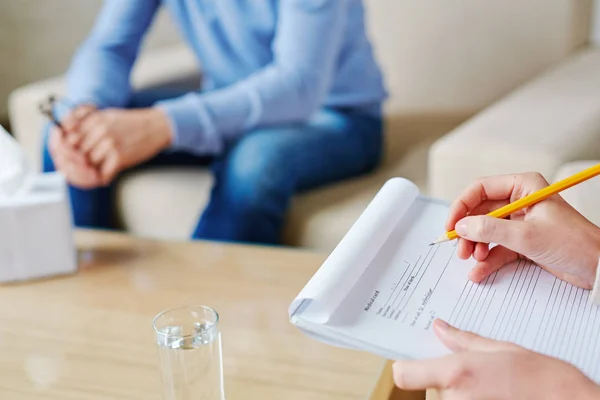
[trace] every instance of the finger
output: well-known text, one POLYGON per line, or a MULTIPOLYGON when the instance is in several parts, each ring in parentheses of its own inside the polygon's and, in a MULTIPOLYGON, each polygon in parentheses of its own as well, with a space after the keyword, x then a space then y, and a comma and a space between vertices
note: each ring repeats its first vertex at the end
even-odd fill
POLYGON ((485 243, 476 243, 475 246, 473 253, 473 257, 478 261, 483 261, 488 257, 489 253, 489 244, 485 243))
MULTIPOLYGON (((101 123, 101 115, 96 112, 89 112, 86 117, 79 122, 73 130, 69 131, 68 138, 69 138, 69 142, 73 147, 82 148, 86 139, 96 131, 96 138, 103 131, 97 132, 101 123)), ((86 150, 82 150, 85 152, 89 151, 90 145, 88 142, 86 150)))
POLYGON ((65 161, 78 165, 83 166, 89 166, 86 157, 82 153, 75 150, 66 145, 61 151, 65 161))
POLYGON ((119 159, 116 153, 112 152, 107 156, 103 162, 100 167, 100 178, 103 185, 107 185, 111 183, 116 176, 119 171, 119 159))
POLYGON ((74 118, 80 121, 84 119, 88 116, 91 115, 89 114, 97 109, 94 105, 86 104, 77 107, 74 112, 74 118))
POLYGON ((66 162, 66 154, 67 154, 65 145, 61 137, 54 135, 50 137, 49 145, 48 143, 50 153, 57 170, 63 171, 63 167, 66 162))
POLYGON ((61 138, 57 140, 56 145, 56 151, 62 154, 64 158, 72 162, 85 164, 86 162, 85 157, 82 153, 78 151, 69 144, 68 140, 61 135, 61 138))
POLYGON ((485 177, 474 182, 462 193, 458 197, 453 203, 450 209, 449 215, 446 226, 447 230, 452 230, 457 221, 463 218, 467 215, 482 203, 488 200, 505 200, 510 199, 515 183, 515 175, 499 175, 501 176, 485 177))
POLYGON ((83 136, 79 131, 73 130, 67 130, 66 135, 65 133, 66 141, 70 146, 74 148, 78 148, 83 138, 83 136))
POLYGON ((78 125, 94 111, 96 110, 96 107, 92 105, 84 105, 76 107, 71 113, 70 112, 64 120, 62 125, 67 131, 76 129, 78 125))
POLYGON ((452 354, 441 358, 410 361, 398 361, 393 364, 393 376, 395 385, 402 390, 406 390, 445 389, 450 386, 457 371, 464 364, 463 355, 457 354, 452 354))
POLYGON ((63 155, 59 153, 54 153, 56 154, 52 154, 52 159, 54 163, 56 170, 59 171, 64 172, 64 166, 66 162, 63 155))
POLYGON ((535 226, 533 221, 510 220, 495 218, 487 216, 470 216, 459 221, 456 226, 456 232, 462 238, 476 242, 487 243, 495 243, 527 256, 536 246, 539 236, 536 232, 535 226))
POLYGON ((80 131, 82 135, 87 136, 90 132, 94 130, 102 123, 104 112, 96 110, 88 114, 86 118, 82 119, 78 127, 78 131, 80 131))
POLYGON ((98 143, 95 147, 93 147, 89 153, 89 158, 91 162, 95 165, 100 165, 104 160, 110 152, 110 151, 114 149, 113 142, 109 138, 103 137, 98 143))
POLYGON ((64 129, 67 142, 76 149, 79 145, 83 136, 79 129, 82 122, 86 118, 96 109, 92 106, 80 106, 68 115, 63 124, 64 129))
POLYGON ((473 254, 475 243, 471 241, 464 239, 459 239, 459 241, 457 251, 457 256, 461 259, 465 260, 470 258, 473 254))
POLYGON ((89 153, 98 145, 100 141, 107 138, 107 131, 101 126, 96 126, 95 128, 88 131, 85 134, 80 145, 81 151, 85 153, 89 153))
POLYGON ((100 183, 99 177, 96 171, 88 167, 84 167, 67 162, 62 165, 62 170, 61 170, 70 184, 76 187, 83 189, 88 189, 98 187, 100 183))
POLYGON ((55 139, 51 139, 53 144, 51 149, 51 153, 57 169, 65 174, 70 182, 89 181, 92 186, 98 186, 99 176, 97 171, 91 167, 86 158, 82 153, 71 148, 66 141, 62 139, 62 134, 60 137, 55 139))
POLYGON ((77 119, 75 116, 76 109, 65 116, 65 118, 63 119, 61 124, 65 130, 65 131, 69 131, 73 129, 77 124, 77 119))
POLYGON ((484 201, 470 211, 467 215, 483 215, 487 214, 492 211, 496 210, 510 203, 509 199, 505 199, 503 200, 488 200, 484 201))
POLYGON ((85 158, 83 154, 73 149, 67 142, 60 133, 51 138, 50 145, 50 151, 54 159, 55 158, 60 158, 64 162, 66 161, 78 164, 86 164, 85 158))
POLYGON ((62 132, 57 128, 52 128, 49 139, 48 143, 48 147, 50 151, 50 153, 54 155, 54 153, 58 151, 58 149, 62 146, 63 138, 62 132))
POLYGON ((496 246, 489 251, 489 255, 483 260, 477 263, 469 274, 469 279, 476 283, 480 283, 489 276, 506 265, 518 259, 519 255, 515 252, 502 246, 496 246))
POLYGON ((482 337, 476 334, 458 329, 441 320, 435 319, 433 326, 436 334, 446 347, 447 347, 454 352, 477 351, 484 351, 488 352, 497 351, 503 351, 516 348, 512 344, 482 337))

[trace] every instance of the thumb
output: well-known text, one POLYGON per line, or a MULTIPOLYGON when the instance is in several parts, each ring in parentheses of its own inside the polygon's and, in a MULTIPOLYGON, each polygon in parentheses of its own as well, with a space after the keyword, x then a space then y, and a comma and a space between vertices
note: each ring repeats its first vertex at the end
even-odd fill
POLYGON ((473 351, 482 351, 486 352, 501 351, 517 348, 511 343, 494 340, 482 337, 476 334, 458 329, 441 320, 437 319, 434 324, 435 333, 445 346, 454 352, 473 351))
POLYGON ((457 233, 460 237, 474 242, 489 243, 495 243, 521 254, 527 255, 534 244, 533 241, 538 235, 533 234, 531 222, 501 219, 487 216, 470 216, 458 221, 455 228, 457 233))

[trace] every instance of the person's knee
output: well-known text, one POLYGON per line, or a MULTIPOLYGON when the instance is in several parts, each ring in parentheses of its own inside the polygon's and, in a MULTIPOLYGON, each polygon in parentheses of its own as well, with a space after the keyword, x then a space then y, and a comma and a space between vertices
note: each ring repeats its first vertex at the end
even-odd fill
POLYGON ((275 143, 266 135, 255 134, 242 139, 231 152, 226 162, 225 174, 224 178, 230 200, 236 208, 241 208, 249 210, 262 207, 275 197, 284 196, 289 190, 289 185, 293 184, 289 171, 289 167, 278 151, 275 143))

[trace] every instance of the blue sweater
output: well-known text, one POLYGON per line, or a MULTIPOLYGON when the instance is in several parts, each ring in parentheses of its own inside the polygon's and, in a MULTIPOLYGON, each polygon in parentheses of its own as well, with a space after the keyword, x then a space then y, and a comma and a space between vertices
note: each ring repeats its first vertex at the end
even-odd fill
POLYGON ((127 107, 131 92, 130 74, 143 38, 160 6, 168 8, 185 39, 197 57, 203 73, 202 89, 177 98, 157 103, 167 112, 174 134, 173 149, 200 154, 219 154, 227 141, 234 140, 248 130, 276 124, 287 124, 305 121, 318 109, 324 106, 352 108, 379 115, 381 103, 386 95, 383 80, 365 31, 363 3, 358 0, 105 0, 104 6, 89 37, 77 51, 67 75, 68 96, 77 101, 91 101, 100 107, 127 107))

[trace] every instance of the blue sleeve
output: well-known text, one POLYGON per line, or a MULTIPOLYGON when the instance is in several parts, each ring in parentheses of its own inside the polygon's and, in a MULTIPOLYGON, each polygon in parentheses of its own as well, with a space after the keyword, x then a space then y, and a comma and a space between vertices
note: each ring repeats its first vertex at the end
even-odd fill
POLYGON ((191 93, 179 98, 159 103, 169 117, 174 134, 173 149, 202 154, 217 154, 223 150, 225 142, 237 138, 248 130, 266 125, 305 121, 321 106, 328 92, 335 64, 343 38, 347 8, 347 0, 280 0, 276 36, 273 43, 273 61, 263 69, 230 87, 203 94, 191 93))
POLYGON ((67 96, 75 102, 92 102, 100 107, 124 107, 129 100, 131 90, 130 85, 130 74, 138 53, 142 39, 151 23, 161 0, 105 0, 103 7, 90 34, 76 53, 67 74, 67 96))

